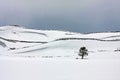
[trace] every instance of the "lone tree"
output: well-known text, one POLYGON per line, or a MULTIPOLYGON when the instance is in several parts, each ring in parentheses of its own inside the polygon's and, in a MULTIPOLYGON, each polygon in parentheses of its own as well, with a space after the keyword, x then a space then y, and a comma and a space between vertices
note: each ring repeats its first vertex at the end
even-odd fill
POLYGON ((88 49, 87 51, 86 47, 81 47, 79 50, 79 51, 78 55, 82 57, 83 60, 84 56, 87 56, 88 54, 88 49))

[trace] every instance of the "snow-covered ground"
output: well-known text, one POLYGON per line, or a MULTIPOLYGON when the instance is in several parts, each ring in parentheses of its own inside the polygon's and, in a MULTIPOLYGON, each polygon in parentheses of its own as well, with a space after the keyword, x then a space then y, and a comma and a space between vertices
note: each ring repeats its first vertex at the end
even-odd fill
POLYGON ((22 27, 16 26, 2 26, 4 27, 0 27, 0 80, 120 80, 120 68, 119 70, 120 64, 120 32, 109 32, 95 33, 83 34, 65 31, 47 30, 39 30, 27 29, 22 27), (84 46, 88 49, 89 53, 89 55, 82 60, 83 59, 77 59, 75 58, 80 58, 78 55, 78 51, 80 47, 82 47, 84 46))

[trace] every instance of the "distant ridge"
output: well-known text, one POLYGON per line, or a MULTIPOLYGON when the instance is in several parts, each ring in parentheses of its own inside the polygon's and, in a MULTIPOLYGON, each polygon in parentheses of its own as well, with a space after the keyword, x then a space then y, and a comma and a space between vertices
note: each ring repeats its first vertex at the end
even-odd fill
POLYGON ((115 33, 120 32, 120 31, 102 31, 100 32, 94 32, 82 33, 85 34, 89 34, 100 33, 113 33, 114 32, 115 33))

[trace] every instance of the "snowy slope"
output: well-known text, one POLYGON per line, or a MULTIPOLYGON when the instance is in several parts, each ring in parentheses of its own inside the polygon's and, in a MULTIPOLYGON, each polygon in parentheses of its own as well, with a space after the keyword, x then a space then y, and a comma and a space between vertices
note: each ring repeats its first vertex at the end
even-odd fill
POLYGON ((4 27, 0 27, 0 40, 1 50, 3 50, 7 53, 0 53, 1 55, 24 56, 41 57, 76 57, 77 55, 77 53, 80 47, 84 46, 87 47, 90 53, 108 51, 114 51, 120 48, 119 43, 120 45, 120 32, 111 32, 97 33, 83 34, 71 32, 65 31, 46 30, 39 30, 27 29, 23 27, 9 26, 2 26, 4 27))
POLYGON ((94 33, 84 34, 71 32, 67 31, 47 30, 39 30, 27 29, 23 27, 19 26, 2 26, 4 27, 0 27, 0 80, 120 80, 120 68, 119 70, 120 64, 120 32, 108 32, 94 33), (77 57, 79 58, 78 53, 79 48, 85 46, 89 51, 89 55, 82 60, 82 59, 76 59, 77 57))

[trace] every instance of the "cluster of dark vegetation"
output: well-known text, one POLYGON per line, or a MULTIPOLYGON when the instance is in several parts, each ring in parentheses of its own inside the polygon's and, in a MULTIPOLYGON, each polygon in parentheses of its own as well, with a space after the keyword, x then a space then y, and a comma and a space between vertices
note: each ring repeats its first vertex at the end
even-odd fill
POLYGON ((116 51, 114 52, 120 51, 120 49, 117 49, 113 51, 116 51))
POLYGON ((22 33, 32 33, 42 35, 48 37, 47 34, 38 32, 26 31, 22 31, 22 33))
POLYGON ((120 39, 107 40, 100 39, 92 38, 60 38, 53 41, 67 40, 91 40, 104 41, 120 41, 120 39))
POLYGON ((45 43, 49 43, 47 42, 35 41, 24 41, 16 40, 8 39, 1 37, 0 38, 0 39, 11 42, 16 43, 16 42, 29 43, 40 43, 44 44, 45 43))
POLYGON ((6 47, 7 46, 4 42, 0 41, 0 44, 2 47, 6 47))
POLYGON ((17 48, 8 48, 11 50, 15 50, 17 48))

